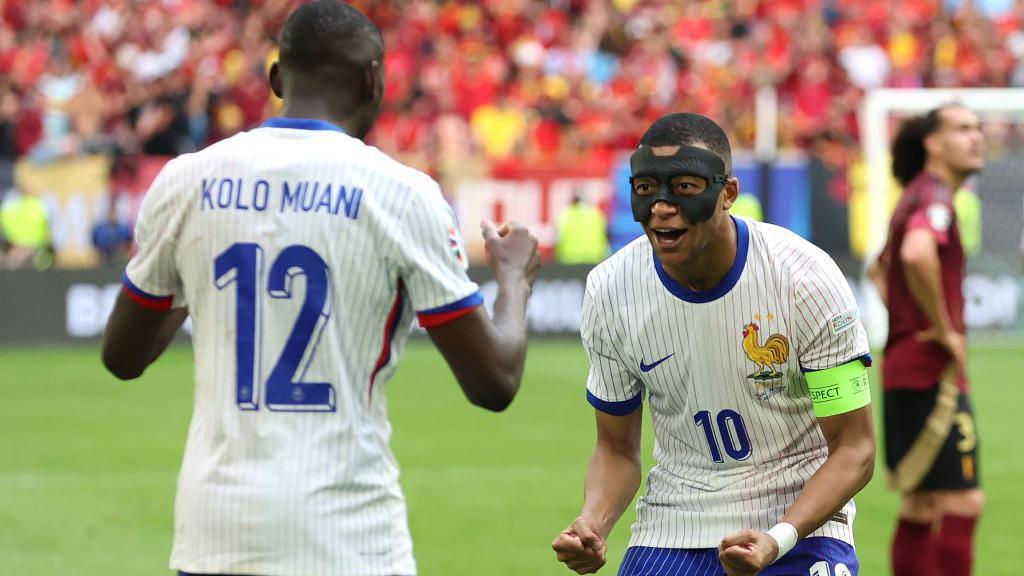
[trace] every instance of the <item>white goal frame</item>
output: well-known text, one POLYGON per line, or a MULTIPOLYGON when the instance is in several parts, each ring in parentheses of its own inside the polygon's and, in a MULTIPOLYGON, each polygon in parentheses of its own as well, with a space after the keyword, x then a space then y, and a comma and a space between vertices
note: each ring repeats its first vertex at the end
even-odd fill
POLYGON ((955 102, 980 113, 991 112, 1024 112, 1024 89, 1002 88, 957 88, 949 89, 921 88, 917 89, 876 89, 868 92, 860 110, 861 144, 867 166, 867 212, 875 217, 868 219, 869 228, 867 257, 872 258, 881 251, 887 235, 889 215, 888 191, 890 169, 888 162, 891 137, 888 128, 891 113, 922 113, 947 103, 955 102))

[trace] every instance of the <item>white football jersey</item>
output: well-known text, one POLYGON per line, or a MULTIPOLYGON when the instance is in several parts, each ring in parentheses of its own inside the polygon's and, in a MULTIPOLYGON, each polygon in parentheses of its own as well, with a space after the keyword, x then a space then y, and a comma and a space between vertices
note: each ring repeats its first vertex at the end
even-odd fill
POLYGON ((408 575, 416 573, 398 467, 389 447, 390 430, 383 388, 397 367, 415 311, 424 327, 436 326, 472 310, 483 299, 465 271, 466 258, 453 213, 432 178, 399 163, 327 122, 276 117, 262 126, 169 162, 157 177, 144 199, 136 230, 139 249, 125 271, 125 293, 154 309, 187 306, 192 319, 195 360, 194 410, 178 484, 172 568, 191 573, 274 575, 408 575))
MULTIPOLYGON (((868 343, 850 287, 832 259, 818 248, 781 227, 734 218, 739 243, 735 265, 719 285, 706 291, 691 291, 674 281, 661 267, 646 236, 637 239, 590 272, 584 299, 582 337, 591 362, 587 397, 597 409, 622 416, 639 407, 646 392, 654 429, 656 466, 649 472, 647 493, 639 502, 630 545, 667 548, 714 548, 725 535, 744 529, 766 531, 781 519, 809 478, 824 463, 829 450, 814 413, 803 372, 834 367, 856 359, 870 362, 868 343)), ((853 544, 853 501, 812 535, 833 537, 853 544)))

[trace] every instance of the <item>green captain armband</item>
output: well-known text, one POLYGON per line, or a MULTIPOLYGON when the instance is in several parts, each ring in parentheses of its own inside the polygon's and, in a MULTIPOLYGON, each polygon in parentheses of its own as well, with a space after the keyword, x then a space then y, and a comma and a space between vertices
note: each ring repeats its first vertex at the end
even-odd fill
POLYGON ((853 411, 870 404, 870 387, 868 382, 867 367, 858 359, 836 367, 805 373, 811 399, 816 417, 828 417, 853 411))

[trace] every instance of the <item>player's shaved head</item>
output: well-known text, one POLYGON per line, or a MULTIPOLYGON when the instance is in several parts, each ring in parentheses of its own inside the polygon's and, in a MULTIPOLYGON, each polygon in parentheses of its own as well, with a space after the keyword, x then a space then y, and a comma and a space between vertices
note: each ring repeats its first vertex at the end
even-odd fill
POLYGON ((720 157, 724 161, 727 173, 731 173, 731 147, 726 133, 719 125, 709 118, 695 113, 673 113, 660 118, 651 125, 642 137, 640 144, 652 147, 694 145, 704 147, 720 157))
POLYGON ((384 43, 379 30, 367 17, 354 7, 338 0, 316 0, 299 7, 289 16, 280 34, 279 61, 271 67, 269 80, 274 93, 284 100, 283 114, 304 117, 321 117, 342 126, 351 134, 362 139, 371 128, 379 111, 383 95, 383 73, 384 43))
POLYGON ((344 73, 361 71, 382 60, 384 51, 383 40, 379 30, 367 17, 354 7, 338 0, 316 0, 298 8, 288 17, 280 36, 280 62, 286 69, 308 73, 344 73))

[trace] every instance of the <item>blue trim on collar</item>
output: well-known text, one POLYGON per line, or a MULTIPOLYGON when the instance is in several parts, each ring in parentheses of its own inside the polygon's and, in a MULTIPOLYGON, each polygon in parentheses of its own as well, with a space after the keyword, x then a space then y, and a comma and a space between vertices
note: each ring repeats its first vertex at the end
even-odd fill
POLYGON ((265 121, 261 126, 271 128, 285 128, 307 130, 336 131, 344 134, 345 130, 334 124, 323 120, 302 118, 282 117, 274 117, 265 121))
POLYGON ((696 291, 688 289, 677 282, 664 270, 656 252, 652 249, 655 270, 661 282, 668 291, 681 300, 692 303, 708 303, 725 296, 737 283, 743 272, 747 258, 749 246, 749 234, 747 224, 741 219, 730 216, 736 227, 737 233, 737 252, 735 261, 726 276, 715 286, 706 290, 696 291))

